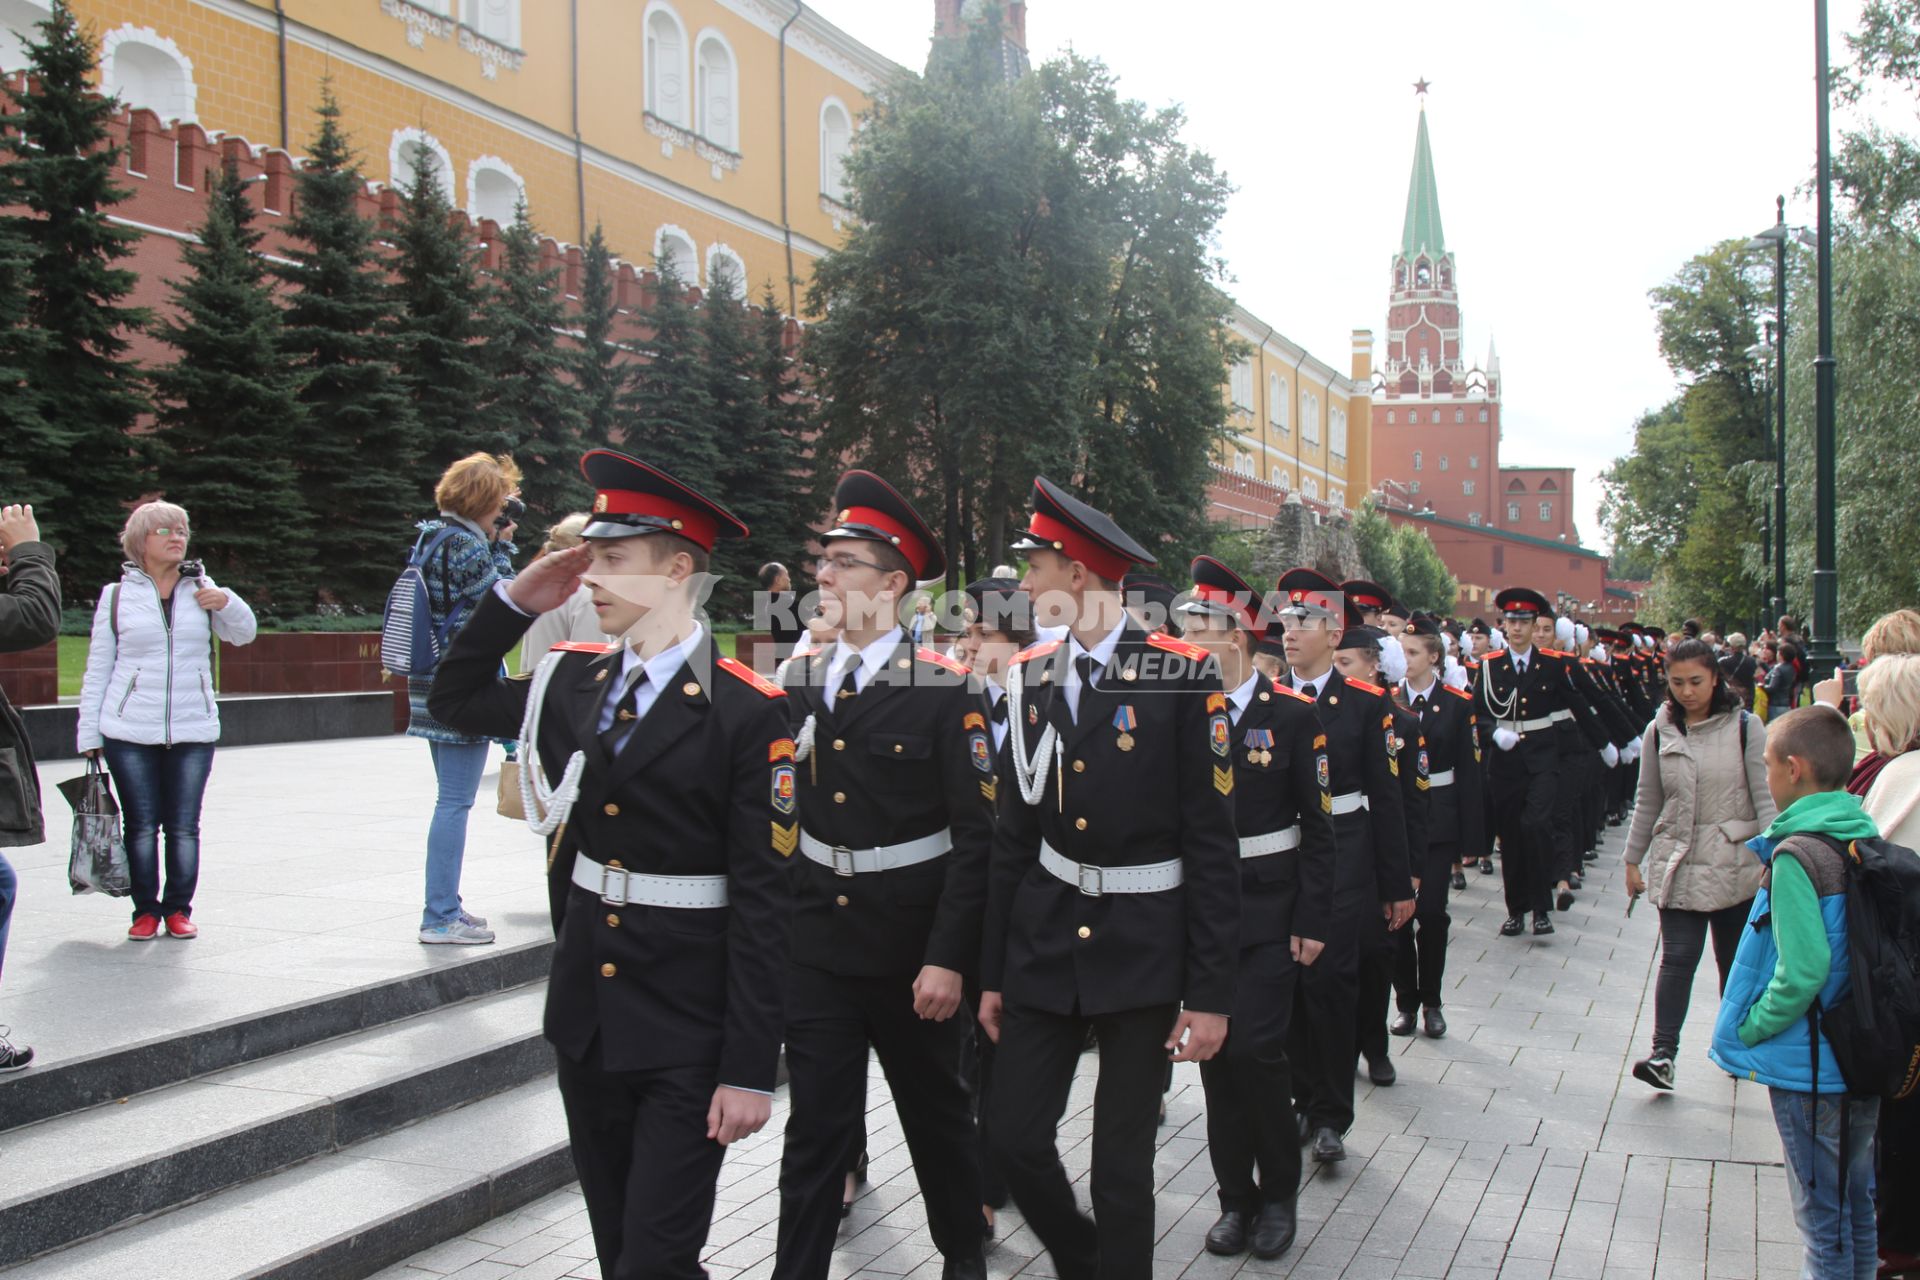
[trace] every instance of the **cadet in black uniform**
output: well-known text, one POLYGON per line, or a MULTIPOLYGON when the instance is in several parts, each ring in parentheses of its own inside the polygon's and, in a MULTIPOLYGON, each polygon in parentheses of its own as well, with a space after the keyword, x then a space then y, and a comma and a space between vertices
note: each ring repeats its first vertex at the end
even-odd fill
POLYGON ((1410 920, 1414 902, 1406 840, 1405 812, 1390 697, 1372 686, 1348 680, 1331 669, 1344 609, 1335 583, 1310 569, 1293 569, 1278 580, 1286 601, 1281 613, 1288 670, 1282 682, 1313 697, 1326 735, 1337 852, 1333 902, 1327 944, 1318 962, 1303 973, 1290 1032, 1290 1057, 1302 1142, 1311 1139, 1316 1162, 1344 1160, 1343 1134, 1352 1123, 1359 951, 1367 917, 1379 912, 1393 930, 1410 920))
POLYGON ((1015 547, 1029 557, 1025 585, 1039 617, 1069 618, 1069 633, 1023 653, 1010 675, 1009 777, 1002 779, 982 970, 981 1022, 999 1043, 990 1136, 1015 1201, 1064 1280, 1148 1280, 1154 1268, 1153 1160, 1158 1104, 1165 1062, 1211 1059, 1226 1038, 1239 947, 1240 869, 1232 806, 1231 719, 1216 669, 1205 650, 1141 628, 1124 610, 1118 582, 1130 565, 1154 561, 1108 518, 1040 478, 1028 536, 1015 547), (1100 1042, 1090 1191, 1097 1224, 1080 1213, 1054 1139, 1090 1025, 1100 1042))
MULTIPOLYGON (((1465 637, 1470 649, 1462 658, 1462 663, 1469 675, 1468 691, 1477 691, 1482 663, 1494 652, 1491 643, 1494 631, 1485 620, 1477 616, 1468 623, 1465 637)), ((1493 792, 1490 770, 1483 768, 1481 785, 1484 840, 1479 855, 1479 870, 1484 875, 1492 875, 1496 869, 1492 854, 1493 843, 1499 832, 1493 809, 1493 792)), ((1487 752, 1493 750, 1491 720, 1484 715, 1479 715, 1479 724, 1483 762, 1487 752)))
POLYGON ((797 653, 786 683, 795 730, 800 817, 786 1044, 792 1103, 782 1160, 779 1245, 773 1274, 783 1280, 823 1280, 829 1269, 844 1183, 860 1128, 869 1045, 885 1071, 927 1209, 930 1230, 950 1277, 983 1277, 980 1173, 963 1058, 971 1039, 962 983, 977 963, 993 812, 982 784, 993 780, 992 746, 982 703, 963 665, 909 642, 897 622, 899 604, 918 582, 944 575, 945 557, 930 530, 903 497, 877 475, 854 470, 841 478, 817 573, 824 615, 842 628, 833 647, 797 653))
POLYGON ((1180 609, 1188 620, 1186 635, 1217 658, 1228 694, 1236 824, 1239 833, 1242 901, 1239 974, 1226 1050, 1200 1067, 1206 1100, 1209 1153, 1219 1186, 1221 1215, 1205 1237, 1209 1253, 1277 1258, 1292 1244, 1296 1229, 1295 1203, 1302 1172, 1286 1047, 1300 966, 1312 966, 1322 949, 1331 908, 1335 852, 1323 733, 1311 701, 1261 674, 1251 660, 1256 640, 1275 619, 1264 616, 1262 597, 1220 561, 1203 555, 1192 562, 1193 595, 1180 609))
POLYGON ((1484 848, 1480 743, 1473 694, 1447 686, 1439 679, 1445 652, 1437 624, 1429 617, 1415 616, 1404 640, 1409 672, 1397 691, 1403 705, 1417 718, 1425 744, 1428 766, 1427 862, 1419 883, 1413 923, 1399 933, 1394 979, 1397 1013, 1389 1031, 1400 1036, 1414 1035, 1416 1014, 1423 1012, 1424 1033, 1435 1039, 1446 1035, 1442 996, 1450 922, 1443 873, 1463 851, 1484 848))
POLYGON ((547 877, 556 941, 546 1002, 545 1034, 559 1052, 559 1088, 602 1271, 609 1280, 705 1276, 700 1263, 725 1145, 759 1130, 768 1119, 781 1031, 780 987, 787 954, 790 903, 785 859, 794 829, 791 755, 784 694, 749 669, 721 656, 694 612, 715 538, 745 536, 746 527, 717 505, 642 462, 605 450, 588 453, 582 470, 598 491, 582 547, 547 555, 479 605, 437 669, 428 700, 434 718, 468 733, 501 738, 532 732, 520 755, 533 825, 551 838, 547 877), (500 664, 537 615, 571 600, 584 575, 611 646, 561 644, 529 681, 499 679, 500 664), (542 811, 543 773, 563 782, 542 811))

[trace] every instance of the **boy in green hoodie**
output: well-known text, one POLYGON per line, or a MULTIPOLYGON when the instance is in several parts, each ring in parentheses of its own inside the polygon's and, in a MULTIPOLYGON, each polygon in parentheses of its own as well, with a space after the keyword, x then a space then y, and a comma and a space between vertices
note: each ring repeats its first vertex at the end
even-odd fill
POLYGON ((1878 1098, 1851 1098, 1818 1019, 1818 1011, 1830 1007, 1850 990, 1845 855, 1831 843, 1878 837, 1877 827, 1844 788, 1852 768, 1853 738, 1845 719, 1831 707, 1817 705, 1788 712, 1769 725, 1765 756, 1769 789, 1781 812, 1764 833, 1748 843, 1769 868, 1734 959, 1718 1015, 1709 1058, 1734 1076, 1767 1084, 1783 1146, 1795 1217, 1807 1248, 1803 1275, 1814 1280, 1873 1278, 1878 1265, 1872 1178, 1872 1147, 1878 1112, 1878 1098))

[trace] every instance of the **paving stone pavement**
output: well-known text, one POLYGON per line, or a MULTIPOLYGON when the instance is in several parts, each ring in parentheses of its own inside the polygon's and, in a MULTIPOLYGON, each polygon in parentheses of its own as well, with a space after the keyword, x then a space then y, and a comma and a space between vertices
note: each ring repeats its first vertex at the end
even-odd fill
MULTIPOLYGON (((1656 1095, 1627 1073, 1650 1039, 1658 919, 1650 907, 1627 919, 1616 828, 1578 901, 1550 938, 1501 939, 1499 878, 1469 873, 1467 890, 1453 896, 1445 1040, 1395 1040, 1396 1086, 1357 1084, 1358 1110, 1343 1166, 1307 1168, 1296 1245, 1277 1261, 1208 1256, 1202 1238, 1217 1214, 1197 1067, 1177 1068, 1157 1157, 1155 1280, 1297 1277, 1301 1280, 1413 1278, 1501 1280, 1790 1280, 1802 1257, 1764 1089, 1728 1080, 1703 1055, 1717 1002, 1714 965, 1702 964, 1683 1037, 1677 1093, 1656 1095)), ((382 1272, 377 1280, 520 1280, 600 1277, 578 1187, 569 1187, 382 1272)), ((897 1121, 876 1066, 869 1082, 871 1176, 842 1232, 829 1280, 937 1280, 940 1270, 897 1121)), ((729 1151, 704 1263, 715 1280, 760 1280, 772 1273, 784 1093, 765 1132, 729 1151)), ((1038 1242, 1010 1207, 986 1256, 992 1278, 1056 1274, 1038 1242)), ((1065 1165, 1083 1185, 1089 1163, 1094 1055, 1087 1055, 1060 1130, 1065 1165)))

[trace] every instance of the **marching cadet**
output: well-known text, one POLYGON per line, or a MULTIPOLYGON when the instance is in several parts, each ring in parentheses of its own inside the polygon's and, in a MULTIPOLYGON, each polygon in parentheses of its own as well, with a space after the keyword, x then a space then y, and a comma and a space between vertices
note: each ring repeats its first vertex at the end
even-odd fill
MULTIPOLYGON (((1470 692, 1478 688, 1482 663, 1492 651, 1493 630, 1484 619, 1477 616, 1467 625, 1465 636, 1469 648, 1462 658, 1462 664, 1468 674, 1469 680, 1467 687, 1470 692)), ((1494 815, 1491 770, 1482 768, 1481 783, 1483 842, 1478 852, 1479 872, 1484 875, 1493 875, 1496 869, 1491 853, 1498 828, 1494 815)), ((1493 750, 1491 721, 1484 716, 1479 716, 1479 731, 1483 760, 1487 752, 1493 750)), ((1473 854, 1473 850, 1463 850, 1463 859, 1473 854)))
POLYGON ((898 623, 900 602, 921 582, 944 575, 945 557, 934 535, 907 501, 876 474, 855 470, 841 477, 817 572, 823 614, 842 629, 831 649, 803 651, 787 675, 799 801, 792 961, 788 977, 786 1048, 792 1100, 780 1175, 781 1203, 775 1277, 823 1280, 829 1269, 844 1183, 861 1127, 869 1045, 887 1075, 946 1277, 983 1277, 980 1169, 963 1059, 971 1037, 962 984, 977 962, 991 826, 992 745, 984 708, 963 665, 910 643, 898 623))
POLYGON ((1313 699, 1326 736, 1337 855, 1328 939, 1319 961, 1302 973, 1289 1044, 1301 1142, 1310 1141, 1316 1162, 1336 1162, 1345 1159, 1343 1136, 1353 1121, 1356 1008, 1361 941, 1367 918, 1377 911, 1397 930, 1412 916, 1413 900, 1397 744, 1388 695, 1363 683, 1351 682, 1331 669, 1342 631, 1343 605, 1335 583, 1313 570, 1299 567, 1281 576, 1277 585, 1284 596, 1281 617, 1288 670, 1282 682, 1313 699))
MULTIPOLYGON (((1350 625, 1343 631, 1335 657, 1335 668, 1350 681, 1359 682, 1385 696, 1391 716, 1405 822, 1411 887, 1417 903, 1428 853, 1427 825, 1429 781, 1428 756, 1418 721, 1382 683, 1383 647, 1398 645, 1376 626, 1350 625)), ((1398 1080, 1391 1057, 1387 1026, 1397 942, 1406 929, 1389 930, 1385 919, 1364 915, 1356 1001, 1356 1046, 1372 1083, 1386 1088, 1398 1080)))
POLYGON ((558 1052, 558 1084, 602 1272, 610 1279, 705 1276, 700 1263, 725 1145, 758 1131, 769 1117, 781 1031, 780 985, 787 954, 789 901, 784 847, 793 833, 791 743, 782 691, 718 652, 696 611, 715 539, 748 533, 733 515, 655 467, 599 449, 584 457, 581 469, 597 491, 583 546, 543 557, 479 605, 437 669, 428 700, 434 718, 468 733, 505 738, 522 733, 523 793, 534 829, 551 836, 547 881, 556 940, 546 1003, 545 1033, 558 1052), (610 646, 562 643, 529 681, 500 679, 501 662, 538 615, 569 601, 584 580, 610 646), (563 780, 550 795, 542 775, 563 780))
POLYGON ((1221 1214, 1205 1238, 1210 1253, 1276 1258, 1289 1249, 1296 1232, 1296 1197, 1303 1169, 1292 1106, 1287 1044, 1298 973, 1315 962, 1323 947, 1332 901, 1335 853, 1324 739, 1313 704, 1301 694, 1275 685, 1252 664, 1253 646, 1273 620, 1263 616, 1263 599, 1230 569, 1209 556, 1192 561, 1193 595, 1180 609, 1187 619, 1186 635, 1217 658, 1227 694, 1234 775, 1233 802, 1239 838, 1242 904, 1238 980, 1225 1052, 1200 1066, 1206 1100, 1208 1149, 1219 1186, 1221 1214))
POLYGON ((1212 1059, 1225 1040, 1233 998, 1240 923, 1240 864, 1232 804, 1231 719, 1216 667, 1205 649, 1142 628, 1124 610, 1119 581, 1131 565, 1155 561, 1111 520, 1041 477, 1028 535, 1013 548, 1028 555, 1024 586, 1040 616, 1065 616, 1069 633, 1034 646, 1015 661, 1008 684, 1010 775, 1001 786, 982 971, 981 1023, 997 1041, 996 1085, 990 1106, 992 1146, 1017 1204, 1064 1280, 1148 1280, 1155 1243, 1152 1162, 1164 1063, 1212 1059), (1099 1042, 1091 1180, 1094 1220, 1081 1214, 1054 1139, 1090 1025, 1099 1042))
POLYGON ((1389 1029, 1394 1036, 1413 1036, 1418 1012, 1427 1037, 1442 1038, 1448 1029, 1441 1005, 1450 919, 1442 874, 1464 851, 1484 848, 1481 795, 1482 751, 1473 694, 1444 685, 1439 677, 1444 648, 1437 624, 1429 617, 1415 616, 1404 640, 1409 672, 1397 691, 1402 703, 1418 721, 1425 744, 1428 765, 1427 862, 1418 884, 1413 924, 1399 932, 1394 979, 1397 1014, 1389 1029))

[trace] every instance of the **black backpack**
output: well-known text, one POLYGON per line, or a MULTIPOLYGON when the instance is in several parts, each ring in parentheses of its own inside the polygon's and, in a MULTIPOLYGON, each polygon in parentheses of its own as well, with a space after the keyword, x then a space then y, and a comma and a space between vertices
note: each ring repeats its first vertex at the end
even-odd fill
POLYGON ((1821 840, 1841 853, 1847 874, 1847 911, 1851 980, 1849 993, 1829 1008, 1810 1011, 1817 1030, 1824 1032, 1851 1095, 1894 1100, 1920 1096, 1920 853, 1878 838, 1842 842, 1822 835, 1821 840))

